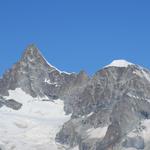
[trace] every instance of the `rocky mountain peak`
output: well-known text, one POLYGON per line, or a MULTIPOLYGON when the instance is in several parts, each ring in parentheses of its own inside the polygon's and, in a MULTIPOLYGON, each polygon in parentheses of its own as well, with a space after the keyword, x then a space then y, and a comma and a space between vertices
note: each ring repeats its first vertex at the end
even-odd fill
POLYGON ((21 58, 17 63, 13 65, 11 69, 10 69, 4 74, 2 79, 0 81, 0 94, 3 95, 7 95, 9 94, 8 90, 15 90, 16 88, 20 88, 25 92, 29 94, 34 97, 46 97, 51 99, 59 97, 59 95, 63 95, 64 91, 68 91, 73 85, 79 86, 86 83, 88 77, 87 77, 85 73, 81 73, 78 75, 74 73, 69 73, 61 71, 56 68, 47 62, 46 60, 38 48, 33 44, 30 44, 25 50, 21 58))
POLYGON ((20 62, 25 62, 23 63, 29 64, 27 63, 36 64, 34 63, 39 64, 40 63, 41 64, 49 66, 48 65, 50 66, 48 67, 52 67, 46 60, 40 51, 36 46, 37 45, 32 44, 28 46, 25 50, 21 58, 20 62))
POLYGON ((30 44, 25 50, 21 58, 17 63, 13 65, 11 69, 10 69, 3 75, 3 79, 1 81, 0 93, 4 94, 4 95, 8 94, 8 90, 13 90, 17 88, 21 88, 27 93, 28 93, 33 96, 38 96, 36 95, 44 96, 44 92, 42 92, 41 87, 45 85, 45 81, 49 81, 50 83, 50 72, 57 70, 49 64, 43 56, 37 47, 33 44, 30 44))
POLYGON ((35 44, 30 44, 30 46, 29 44, 25 50, 24 55, 31 54, 33 54, 35 51, 36 53, 40 51, 39 50, 35 44))

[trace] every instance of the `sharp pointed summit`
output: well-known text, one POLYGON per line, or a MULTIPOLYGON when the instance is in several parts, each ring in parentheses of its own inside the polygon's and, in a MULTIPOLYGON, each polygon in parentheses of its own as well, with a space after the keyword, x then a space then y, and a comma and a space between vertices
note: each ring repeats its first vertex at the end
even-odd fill
POLYGON ((0 94, 4 95, 8 95, 8 91, 11 90, 15 90, 16 88, 20 88, 26 92, 34 97, 45 97, 52 98, 52 99, 57 97, 72 84, 73 84, 73 82, 77 81, 79 77, 77 74, 73 73, 62 72, 47 62, 43 55, 42 54, 37 47, 33 44, 30 44, 25 50, 21 58, 17 63, 13 65, 13 67, 6 72, 3 76, 3 78, 0 82, 1 82, 0 87, 0 94))
POLYGON ((71 74, 63 71, 61 71, 52 65, 46 60, 44 56, 35 44, 30 44, 25 50, 22 56, 20 61, 19 62, 23 64, 28 64, 28 66, 30 65, 32 66, 34 64, 39 65, 37 64, 41 65, 39 66, 44 65, 44 67, 46 67, 50 70, 58 71, 60 73, 64 73, 71 74))
POLYGON ((22 56, 22 58, 25 58, 30 56, 34 57, 42 55, 41 54, 41 53, 38 48, 37 48, 35 44, 30 44, 25 50, 22 56))
POLYGON ((52 67, 46 60, 40 51, 36 46, 35 44, 32 44, 28 46, 25 50, 21 58, 21 61, 23 61, 27 63, 41 63, 45 65, 48 65, 52 67))
POLYGON ((26 47, 28 48, 26 48, 24 53, 28 53, 39 52, 39 50, 35 44, 31 44, 26 47))

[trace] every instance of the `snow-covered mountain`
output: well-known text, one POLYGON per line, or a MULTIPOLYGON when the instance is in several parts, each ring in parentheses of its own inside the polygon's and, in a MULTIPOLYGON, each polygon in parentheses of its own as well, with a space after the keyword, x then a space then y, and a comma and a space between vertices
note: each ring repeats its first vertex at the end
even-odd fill
POLYGON ((65 113, 64 109, 64 100, 59 99, 62 98, 69 94, 69 89, 77 88, 83 84, 88 80, 88 76, 82 70, 79 74, 63 72, 59 70, 47 62, 38 49, 35 45, 30 45, 25 51, 20 59, 12 68, 5 72, 3 76, 0 80, 0 114, 1 118, 0 125, 1 123, 0 134, 0 148, 7 150, 48 150, 50 149, 55 150, 59 149, 64 150, 63 146, 55 142, 55 138, 56 134, 59 130, 65 121, 66 121, 71 117, 65 113))
POLYGON ((68 89, 72 84, 75 85, 74 82, 79 84, 80 85, 82 81, 82 79, 80 82, 80 75, 73 73, 69 73, 61 71, 56 68, 47 62, 38 49, 35 45, 29 45, 23 54, 20 60, 15 64, 13 66, 11 69, 7 70, 2 79, 0 79, 0 93, 3 95, 8 95, 8 91, 9 89, 13 90, 19 87, 20 88, 27 93, 33 96, 34 97, 43 97, 47 96, 48 98, 55 99, 62 95, 64 91, 68 89))
POLYGON ((73 111, 71 119, 63 125, 63 127, 56 137, 56 141, 61 143, 70 145, 70 147, 75 147, 78 145, 79 150, 139 150, 137 149, 150 150, 149 132, 150 126, 149 121, 150 123, 150 71, 138 66, 124 60, 115 60, 110 64, 106 66, 102 69, 96 72, 95 74, 84 88, 76 95, 71 97, 72 104, 71 107, 73 111))
POLYGON ((110 64, 95 73, 93 77, 89 78, 83 70, 79 74, 73 73, 69 73, 61 71, 48 63, 36 46, 30 45, 25 51, 20 59, 12 68, 5 72, 3 76, 0 80, 0 149, 5 150, 88 150, 150 150, 150 94, 150 71, 125 60, 115 60, 110 64))

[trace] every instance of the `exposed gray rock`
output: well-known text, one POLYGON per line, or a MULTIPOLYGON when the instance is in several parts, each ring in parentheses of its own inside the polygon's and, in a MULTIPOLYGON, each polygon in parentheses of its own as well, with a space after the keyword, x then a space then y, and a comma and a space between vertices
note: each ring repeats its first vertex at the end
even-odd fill
POLYGON ((22 106, 22 104, 12 99, 9 99, 7 100, 1 96, 0 97, 0 107, 5 106, 15 110, 19 110, 22 106))
POLYGON ((84 84, 87 79, 85 78, 88 78, 84 71, 79 73, 80 74, 71 73, 71 74, 64 72, 59 71, 59 70, 48 63, 35 45, 30 45, 25 51, 20 61, 13 65, 13 67, 9 70, 5 72, 2 79, 0 79, 0 94, 3 95, 8 95, 8 90, 13 90, 17 88, 21 88, 27 93, 34 97, 40 96, 41 97, 47 96, 51 99, 57 99, 61 96, 62 97, 65 93, 67 94, 70 89, 80 85, 84 84))
POLYGON ((15 110, 19 110, 22 106, 22 104, 12 99, 7 100, 5 102, 5 106, 6 106, 15 110))
POLYGON ((70 122, 65 123, 65 125, 61 128, 63 128, 62 132, 59 132, 56 137, 56 141, 60 143, 70 145, 68 146, 73 147, 77 145, 81 140, 81 136, 79 135, 78 134, 75 129, 76 129, 75 125, 79 126, 78 125, 78 123, 74 123, 73 120, 68 121, 70 122), (67 128, 64 127, 67 126, 67 128))
POLYGON ((96 148, 96 147, 95 143, 99 140, 95 139, 86 139, 88 140, 84 140, 80 141, 79 145, 79 149, 82 150, 91 150, 96 148))
POLYGON ((114 145, 119 142, 119 141, 121 137, 121 130, 118 122, 114 121, 109 127, 105 136, 103 140, 101 141, 103 142, 97 142, 96 149, 97 150, 105 150, 113 148, 114 145))
POLYGON ((150 119, 150 72, 136 65, 131 64, 125 67, 112 66, 108 66, 96 72, 94 76, 90 78, 88 76, 83 70, 79 74, 62 72, 48 63, 34 45, 30 45, 25 51, 20 61, 13 65, 13 67, 4 74, 2 79, 0 79, 0 96, 0 107, 4 106, 4 105, 13 109, 17 110, 21 108, 21 104, 13 100, 6 100, 2 97, 8 95, 9 90, 13 90, 17 88, 20 88, 30 95, 34 97, 40 96, 41 97, 47 96, 51 100, 55 100, 59 98, 63 99, 65 104, 64 109, 67 114, 71 113, 71 119, 65 123, 60 131, 56 136, 56 141, 69 146, 69 149, 78 145, 80 150, 124 150, 125 148, 132 147, 138 149, 148 150, 150 146, 149 142, 145 143, 143 137, 137 136, 139 137, 130 138, 126 135, 136 129, 141 122, 146 119, 150 119), (92 128, 95 130, 100 129, 108 126, 106 133, 102 136, 97 135, 93 138, 89 137, 87 131, 92 128))
MULTIPOLYGON (((150 104, 147 99, 150 99, 150 83, 148 79, 145 74, 150 75, 150 72, 138 66, 134 65, 131 65, 127 67, 111 67, 105 68, 97 72, 93 77, 82 90, 78 91, 78 93, 71 97, 73 104, 72 102, 73 107, 72 120, 79 120, 79 118, 83 118, 81 122, 77 122, 73 121, 71 128, 69 131, 70 135, 75 134, 81 139, 80 144, 80 150, 86 149, 87 150, 109 150, 113 149, 120 150, 116 146, 125 138, 127 133, 133 130, 139 124, 141 120, 149 118, 150 111, 150 104), (95 140, 95 144, 91 144, 91 140, 85 138, 85 134, 86 130, 93 127, 98 128, 98 127, 109 126, 105 136, 104 136, 103 140, 99 139, 95 140), (82 131, 77 129, 82 125, 82 131), (90 112, 93 114, 89 116, 90 112)), ((60 139, 64 139, 62 135, 66 136, 66 132, 70 126, 67 124, 71 121, 65 124, 60 132, 57 136, 58 139, 60 134, 61 135, 60 139)), ((73 142, 69 135, 67 141, 73 142)), ((75 143, 73 146, 77 145, 79 143, 75 143)), ((69 143, 70 147, 72 145, 69 143)))
POLYGON ((131 137, 133 138, 129 137, 124 141, 122 145, 124 146, 122 147, 130 148, 143 149, 144 149, 144 144, 145 146, 144 141, 144 139, 142 137, 136 136, 138 137, 131 137))

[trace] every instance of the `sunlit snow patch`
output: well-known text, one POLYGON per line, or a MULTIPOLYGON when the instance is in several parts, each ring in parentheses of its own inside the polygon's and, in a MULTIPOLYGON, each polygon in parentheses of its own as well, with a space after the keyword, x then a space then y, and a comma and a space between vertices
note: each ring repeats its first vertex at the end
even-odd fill
POLYGON ((27 94, 22 90, 18 87, 17 89, 13 91, 9 91, 9 96, 4 98, 10 99, 10 98, 15 100, 23 104, 22 108, 21 109, 17 111, 10 109, 6 107, 5 106, 0 109, 0 126, 1 124, 0 131, 0 146, 4 146, 6 150, 41 150, 56 150, 60 149, 63 150, 63 147, 55 142, 55 138, 56 134, 59 130, 63 124, 65 122, 70 119, 70 116, 65 115, 64 108, 63 110, 64 104, 62 100, 57 100, 54 102, 46 101, 42 101, 42 97, 34 98, 27 94))
POLYGON ((103 138, 105 135, 107 131, 108 127, 106 125, 106 127, 92 128, 88 129, 87 132, 89 138, 103 138))
POLYGON ((112 66, 117 67, 128 67, 130 65, 135 65, 125 60, 114 60, 112 63, 106 66, 105 67, 105 68, 110 67, 114 67, 112 66))

